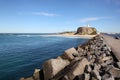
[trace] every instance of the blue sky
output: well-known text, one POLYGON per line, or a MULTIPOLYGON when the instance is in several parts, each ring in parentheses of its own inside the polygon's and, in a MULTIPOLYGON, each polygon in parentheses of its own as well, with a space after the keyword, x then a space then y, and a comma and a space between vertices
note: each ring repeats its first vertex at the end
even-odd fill
POLYGON ((83 26, 87 24, 96 28, 97 28, 98 31, 103 32, 120 32, 120 0, 0 0, 0 33, 42 33, 58 32, 67 31, 75 31, 78 27, 83 26))

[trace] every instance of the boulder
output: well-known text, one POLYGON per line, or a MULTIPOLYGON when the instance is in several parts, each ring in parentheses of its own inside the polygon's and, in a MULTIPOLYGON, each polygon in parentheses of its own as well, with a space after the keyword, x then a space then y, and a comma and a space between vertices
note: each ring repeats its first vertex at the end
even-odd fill
POLYGON ((72 80, 84 80, 84 74, 80 75, 78 75, 72 80))
POLYGON ((86 65, 85 70, 86 73, 90 73, 92 70, 90 66, 88 65, 86 65))
POLYGON ((116 78, 120 78, 120 69, 116 68, 112 66, 112 67, 109 71, 109 72, 112 76, 116 78))
POLYGON ((19 79, 21 80, 42 80, 40 79, 40 75, 39 72, 40 74, 40 69, 35 69, 33 76, 26 78, 23 77, 19 79))
POLYGON ((92 55, 87 55, 88 62, 89 61, 93 60, 92 59, 92 55))
POLYGON ((49 80, 50 79, 55 75, 66 66, 70 63, 68 60, 64 60, 64 59, 59 58, 57 59, 51 59, 47 61, 43 64, 43 71, 45 76, 44 77, 45 80, 49 80))
POLYGON ((73 80, 77 75, 82 75, 84 72, 86 64, 87 65, 89 65, 89 63, 87 59, 86 58, 82 58, 84 59, 81 59, 78 63, 67 75, 69 79, 69 80, 73 80))
POLYGON ((64 76, 64 77, 59 80, 69 80, 68 77, 69 76, 64 76))
POLYGON ((102 76, 102 80, 114 80, 114 77, 111 75, 107 73, 106 73, 102 76))
POLYGON ((99 80, 97 78, 93 77, 89 80, 99 80))
MULTIPOLYGON (((72 70, 78 65, 79 61, 82 61, 80 60, 84 58, 76 57, 75 59, 71 61, 69 65, 68 65, 63 69, 60 71, 52 78, 49 80, 60 80, 58 79, 62 80, 63 78, 63 80, 68 78, 68 76, 65 74, 67 74, 72 70)), ((68 79, 68 80, 69 80, 70 79, 68 79)))
POLYGON ((83 35, 96 35, 97 34, 97 30, 95 28, 91 27, 79 27, 77 30, 76 34, 83 35))
POLYGON ((34 78, 32 77, 28 77, 30 78, 20 78, 20 80, 34 80, 34 78))
POLYGON ((101 77, 98 71, 97 70, 93 70, 92 75, 93 73, 93 75, 97 80, 101 80, 101 77))
POLYGON ((83 49, 79 46, 78 45, 77 50, 80 56, 83 55, 83 49))
POLYGON ((90 80, 90 74, 86 73, 85 73, 81 75, 77 75, 73 80, 90 80))
POLYGON ((79 56, 79 55, 75 48, 72 48, 65 50, 64 54, 61 56, 63 59, 66 59, 70 61, 74 59, 74 58, 79 56))
POLYGON ((84 80, 90 80, 90 74, 85 73, 84 76, 84 80))
POLYGON ((98 64, 94 64, 94 70, 95 70, 99 71, 101 67, 102 66, 98 64))
POLYGON ((101 63, 108 60, 112 60, 113 58, 110 56, 106 57, 105 57, 99 60, 99 63, 101 63))
POLYGON ((118 67, 120 68, 120 62, 117 62, 118 67))
POLYGON ((40 75, 39 72, 40 74, 40 69, 35 69, 33 76, 35 80, 40 80, 40 75))

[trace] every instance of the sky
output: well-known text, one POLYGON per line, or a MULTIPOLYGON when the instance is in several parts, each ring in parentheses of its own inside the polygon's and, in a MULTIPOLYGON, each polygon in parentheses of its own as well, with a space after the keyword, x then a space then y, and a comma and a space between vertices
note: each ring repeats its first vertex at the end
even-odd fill
POLYGON ((98 31, 103 32, 120 32, 120 0, 0 0, 0 33, 50 33, 68 31, 76 31, 78 27, 88 25, 88 23, 91 27, 95 27, 98 31))

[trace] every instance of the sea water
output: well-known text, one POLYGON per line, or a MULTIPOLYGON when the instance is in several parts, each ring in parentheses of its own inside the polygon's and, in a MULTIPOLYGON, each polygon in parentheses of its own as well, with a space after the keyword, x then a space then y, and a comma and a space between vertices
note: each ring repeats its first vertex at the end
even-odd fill
POLYGON ((24 35, 19 34, 15 35, 9 34, 1 34, 0 37, 0 80, 19 80, 19 78, 23 77, 27 77, 32 75, 34 71, 35 68, 42 68, 42 64, 47 60, 51 58, 55 58, 63 53, 64 51, 65 50, 72 47, 77 47, 78 45, 83 43, 87 41, 89 39, 82 38, 64 37, 53 36, 39 35, 24 35))

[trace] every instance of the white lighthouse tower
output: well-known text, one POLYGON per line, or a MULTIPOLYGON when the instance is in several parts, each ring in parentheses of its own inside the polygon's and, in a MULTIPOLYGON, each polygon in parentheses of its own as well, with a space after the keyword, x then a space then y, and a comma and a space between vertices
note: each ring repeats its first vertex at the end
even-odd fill
POLYGON ((87 23, 86 27, 90 27, 89 23, 88 25, 87 23))

